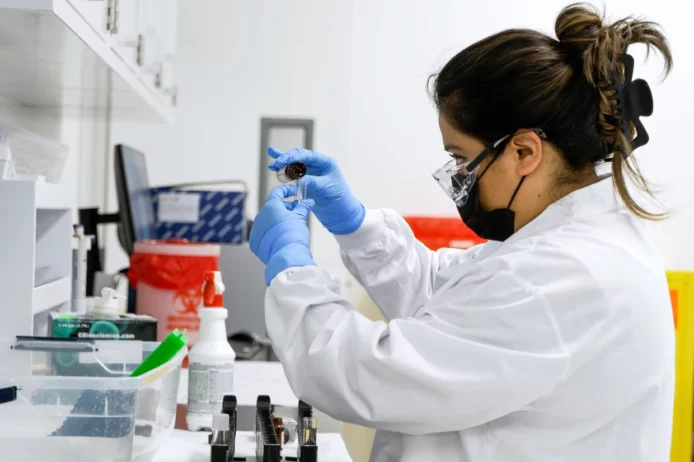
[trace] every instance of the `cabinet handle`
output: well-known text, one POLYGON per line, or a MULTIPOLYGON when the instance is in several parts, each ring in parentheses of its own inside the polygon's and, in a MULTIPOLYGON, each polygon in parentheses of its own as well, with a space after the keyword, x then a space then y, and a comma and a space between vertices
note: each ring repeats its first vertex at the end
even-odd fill
MULTIPOLYGON (((112 34, 117 34, 118 32, 119 3, 119 0, 108 0, 107 15, 107 20, 106 29, 112 34)), ((97 1, 95 0, 89 0, 92 1, 97 1)))
POLYGON ((120 0, 113 0, 115 5, 114 9, 113 26, 113 34, 117 34, 119 30, 119 26, 120 4, 120 0))
POLYGON ((137 52, 136 50, 137 56, 136 61, 139 66, 143 66, 144 62, 144 37, 143 33, 138 35, 137 46, 137 52))
POLYGON ((115 0, 108 0, 106 26, 107 31, 113 33, 113 20, 115 8, 115 0))
POLYGON ((171 98, 171 103, 174 108, 177 104, 178 91, 178 87, 176 85, 165 90, 164 93, 169 94, 170 94, 171 98))

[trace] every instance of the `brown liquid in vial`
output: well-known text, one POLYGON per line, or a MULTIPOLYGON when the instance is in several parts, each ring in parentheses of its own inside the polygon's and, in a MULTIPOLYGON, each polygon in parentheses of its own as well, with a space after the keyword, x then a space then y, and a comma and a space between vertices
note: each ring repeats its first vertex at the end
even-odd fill
POLYGON ((285 176, 292 181, 297 180, 305 175, 307 171, 305 164, 301 163, 296 163, 285 166, 285 176))

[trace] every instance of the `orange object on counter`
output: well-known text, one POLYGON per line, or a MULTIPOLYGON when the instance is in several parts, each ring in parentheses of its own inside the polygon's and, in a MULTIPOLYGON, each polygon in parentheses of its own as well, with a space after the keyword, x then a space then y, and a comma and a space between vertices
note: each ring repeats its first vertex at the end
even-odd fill
POLYGON ((408 216, 404 218, 412 230, 416 238, 430 249, 435 250, 443 248, 451 248, 466 249, 486 241, 478 236, 464 224, 460 218, 453 217, 408 216))

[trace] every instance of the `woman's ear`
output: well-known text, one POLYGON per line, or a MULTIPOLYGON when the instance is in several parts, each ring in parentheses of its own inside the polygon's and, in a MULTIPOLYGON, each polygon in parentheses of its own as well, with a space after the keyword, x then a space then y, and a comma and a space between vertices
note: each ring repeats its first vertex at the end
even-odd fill
POLYGON ((543 143, 541 138, 533 131, 520 131, 511 140, 509 147, 515 154, 517 173, 521 176, 527 176, 536 170, 540 164, 543 156, 543 143))

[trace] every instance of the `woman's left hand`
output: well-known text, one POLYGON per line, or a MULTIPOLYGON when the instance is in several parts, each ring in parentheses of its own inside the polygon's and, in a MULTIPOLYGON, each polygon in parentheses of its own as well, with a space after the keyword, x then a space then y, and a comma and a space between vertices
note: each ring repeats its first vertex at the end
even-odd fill
POLYGON ((250 235, 250 247, 254 254, 266 265, 265 278, 268 285, 277 274, 291 267, 315 265, 309 247, 309 230, 307 224, 307 218, 314 204, 313 200, 308 199, 298 203, 283 200, 296 195, 296 185, 281 185, 272 190, 254 222, 250 235))

